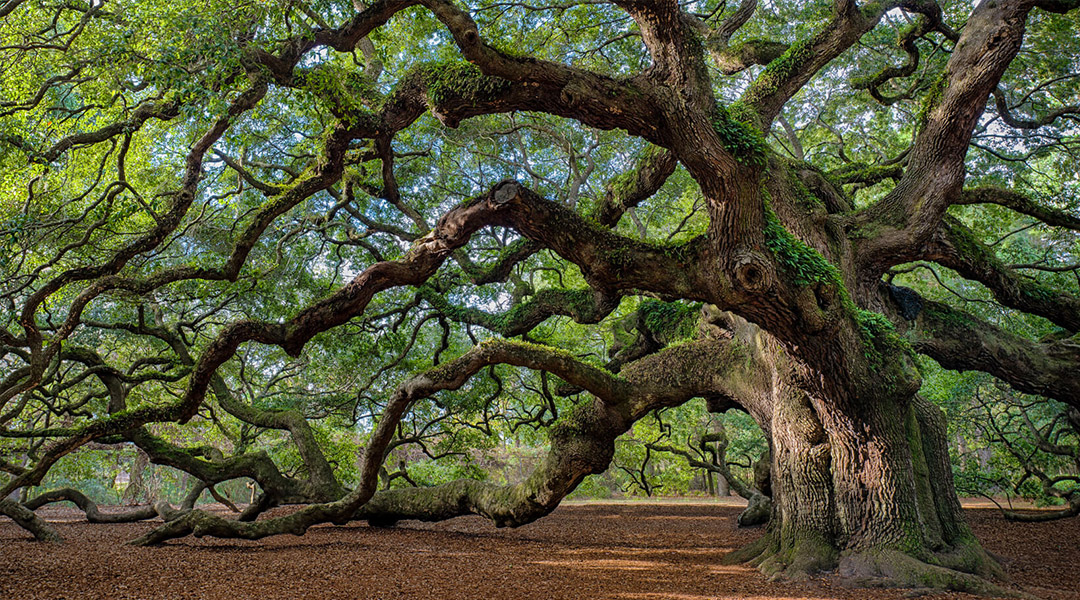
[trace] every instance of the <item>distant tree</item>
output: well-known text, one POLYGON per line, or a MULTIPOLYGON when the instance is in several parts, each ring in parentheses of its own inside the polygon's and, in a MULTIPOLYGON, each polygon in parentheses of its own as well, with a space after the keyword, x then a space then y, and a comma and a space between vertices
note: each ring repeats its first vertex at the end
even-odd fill
POLYGON ((858 580, 991 592, 998 567, 965 526, 953 484, 943 414, 919 394, 918 353, 948 369, 985 371, 1017 390, 1080 407, 1080 294, 1077 287, 1076 125, 1080 114, 1076 0, 997 0, 978 3, 807 1, 774 5, 625 0, 541 5, 440 0, 171 2, 6 0, 0 6, 0 300, 8 311, 0 326, 0 423, 4 440, 0 510, 44 540, 57 534, 9 493, 41 483, 55 462, 89 442, 137 445, 154 463, 182 469, 202 487, 245 476, 258 482, 259 496, 236 521, 158 502, 167 523, 138 540, 148 544, 190 534, 253 539, 361 518, 380 524, 479 513, 501 526, 527 523, 551 512, 587 475, 608 469, 616 440, 649 413, 703 397, 711 410, 744 409, 770 440, 772 510, 764 537, 738 556, 769 574, 798 577, 827 568, 858 580), (388 453, 415 447, 444 461, 481 442, 543 433, 549 451, 524 480, 510 486, 468 477, 429 487, 410 487, 383 466, 388 453), (924 277, 927 268, 973 284, 1000 310, 991 315, 973 312, 924 277), (288 516, 254 521, 255 515, 279 503, 309 504, 288 516))

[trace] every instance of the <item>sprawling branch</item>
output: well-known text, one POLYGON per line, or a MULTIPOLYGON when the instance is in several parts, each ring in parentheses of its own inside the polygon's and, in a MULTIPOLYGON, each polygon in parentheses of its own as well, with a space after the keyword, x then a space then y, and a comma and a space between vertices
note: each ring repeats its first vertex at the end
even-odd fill
POLYGON ((959 195, 965 176, 964 160, 973 131, 990 95, 1021 46, 1027 14, 1032 7, 1023 0, 979 4, 964 28, 943 74, 933 90, 924 125, 913 143, 906 171, 894 189, 880 201, 863 212, 857 220, 862 228, 874 228, 876 235, 857 241, 860 269, 867 280, 875 279, 890 266, 908 261, 935 232, 949 204, 959 195))
POLYGON ((782 56, 789 48, 789 44, 767 40, 754 39, 718 49, 710 49, 710 55, 716 65, 724 75, 734 75, 756 65, 768 65, 782 56))
POLYGON ((421 293, 426 301, 451 320, 480 326, 506 337, 513 337, 528 333, 545 320, 555 315, 571 317, 576 323, 596 324, 618 307, 621 294, 607 294, 590 289, 580 290, 544 289, 500 314, 495 314, 471 307, 461 307, 453 305, 439 292, 422 286, 421 293))
POLYGON ((833 18, 827 25, 807 39, 794 43, 780 55, 769 62, 764 70, 744 92, 742 100, 760 116, 761 124, 767 127, 776 119, 782 108, 818 71, 853 45, 865 33, 874 27, 888 8, 886 4, 874 5, 865 15, 852 0, 839 0, 833 4, 833 18))
POLYGON ((481 345, 460 357, 407 381, 399 387, 387 405, 365 450, 359 486, 339 501, 309 506, 289 516, 250 523, 226 520, 202 511, 194 511, 136 540, 135 544, 152 544, 188 534, 255 539, 283 533, 301 534, 311 525, 328 521, 343 523, 349 521, 360 507, 371 499, 386 451, 401 418, 412 403, 440 391, 458 389, 484 367, 494 364, 510 364, 548 371, 587 389, 601 399, 598 404, 614 417, 624 414, 618 407, 632 391, 630 383, 597 368, 578 361, 567 354, 539 346, 503 341, 493 341, 481 345))
MULTIPOLYGON (((87 520, 92 523, 123 523, 140 521, 150 519, 159 516, 158 510, 152 505, 138 507, 122 512, 102 513, 95 502, 77 490, 68 488, 64 488, 43 493, 28 501, 24 505, 27 509, 34 510, 48 504, 59 502, 68 501, 73 503, 86 514, 87 520)), ((199 492, 203 492, 204 486, 199 486, 199 492)))
POLYGON ((5 498, 0 498, 0 514, 6 515, 24 529, 32 533, 37 541, 60 542, 64 540, 55 529, 31 510, 12 500, 5 498))
MULTIPOLYGON (((659 144, 664 136, 664 118, 647 95, 652 86, 642 75, 627 79, 617 79, 550 61, 511 56, 484 42, 481 38, 476 24, 469 14, 445 0, 424 0, 423 4, 437 17, 450 32, 464 57, 485 75, 517 84, 499 89, 496 98, 502 111, 516 110, 534 110, 575 119, 587 125, 601 129, 621 128, 659 144)), ((461 115, 448 120, 440 116, 442 110, 436 105, 435 114, 452 126, 463 117, 481 113, 471 112, 468 106, 454 106, 461 115)), ((439 104, 439 98, 428 95, 434 104, 439 104)), ((454 82, 452 78, 447 83, 452 91, 454 82)))
POLYGON ((993 204, 1005 207, 1024 215, 1030 216, 1049 225, 1080 231, 1080 218, 1071 212, 1043 205, 1026 195, 1009 189, 987 186, 964 190, 953 204, 959 205, 982 204, 993 204))
MULTIPOLYGON (((579 265, 594 288, 614 290, 636 288, 664 291, 693 289, 685 270, 677 267, 678 261, 660 249, 629 240, 591 224, 568 209, 547 200, 511 181, 496 186, 491 193, 456 208, 442 218, 430 235, 418 241, 403 260, 378 263, 359 274, 349 285, 300 312, 284 324, 244 321, 226 327, 196 362, 185 395, 179 402, 167 406, 137 408, 94 421, 84 427, 64 433, 68 436, 49 447, 37 465, 5 485, 0 494, 39 482, 55 460, 87 442, 108 435, 123 434, 151 421, 189 420, 198 409, 220 365, 233 356, 241 344, 250 341, 277 345, 296 355, 313 336, 341 324, 362 312, 372 297, 380 291, 401 285, 420 285, 429 278, 455 249, 464 245, 475 231, 486 224, 501 224, 514 227, 528 237, 538 240, 579 265)), ((220 481, 212 475, 208 480, 220 481)))
POLYGON ((677 161, 671 152, 655 147, 650 147, 631 169, 624 173, 615 177, 608 183, 603 197, 595 209, 593 216, 599 224, 609 227, 614 227, 629 208, 635 207, 641 202, 650 197, 666 182, 677 166, 677 161))
POLYGON ((979 319, 972 315, 938 302, 923 300, 923 308, 918 314, 914 331, 916 338, 914 346, 918 352, 926 354, 948 369, 982 371, 998 377, 1019 391, 1056 399, 1075 407, 1080 407, 1080 380, 1076 376, 1076 365, 1080 363, 1080 347, 1072 340, 1045 342, 1032 342, 979 319))
MULTIPOLYGON (((727 338, 701 340, 650 356, 616 378, 598 369, 600 379, 611 378, 611 386, 619 391, 612 395, 606 386, 588 386, 589 381, 570 372, 551 371, 571 383, 601 394, 601 400, 585 402, 561 418, 551 430, 549 452, 537 468, 521 483, 504 486, 470 480, 461 480, 428 488, 406 488, 379 492, 355 516, 384 526, 406 518, 437 521, 468 514, 477 514, 490 519, 498 526, 516 526, 531 522, 547 514, 589 474, 606 471, 614 454, 614 440, 636 421, 658 408, 677 405, 699 395, 743 391, 740 374, 756 367, 739 345, 727 338), (685 372, 687 377, 667 378, 662 373, 685 372)), ((535 363, 532 368, 547 368, 535 363)))
POLYGON ((1073 332, 1080 331, 1080 298, 1061 290, 1056 290, 1024 277, 1002 263, 991 248, 976 239, 972 231, 953 217, 946 217, 942 223, 939 234, 925 250, 926 258, 956 271, 962 276, 979 282, 986 286, 998 301, 1007 306, 1043 317, 1073 332))

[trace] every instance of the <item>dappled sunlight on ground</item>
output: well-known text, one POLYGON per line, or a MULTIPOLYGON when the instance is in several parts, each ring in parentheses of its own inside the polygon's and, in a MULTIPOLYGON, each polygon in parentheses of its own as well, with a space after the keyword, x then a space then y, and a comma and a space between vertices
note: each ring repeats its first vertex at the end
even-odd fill
MULTIPOLYGON (((493 600, 906 600, 905 590, 850 590, 825 577, 799 583, 770 582, 751 567, 721 564, 725 553, 754 541, 763 530, 738 528, 734 521, 741 507, 705 503, 631 502, 615 504, 588 503, 561 507, 546 519, 514 529, 500 529, 476 516, 439 523, 404 522, 393 528, 372 528, 362 524, 313 527, 304 537, 279 536, 260 541, 185 538, 159 547, 135 548, 123 544, 151 528, 152 524, 89 525, 73 509, 48 507, 40 511, 70 541, 63 546, 36 543, 9 521, 0 519, 0 600, 202 599, 493 600)), ((1079 600, 1080 520, 1027 525, 1004 522, 996 510, 970 509, 967 513, 975 531, 991 551, 1003 556, 1012 580, 1047 600, 1079 600)), ((972 596, 952 593, 921 596, 937 600, 973 600, 972 596)), ((276 516, 292 509, 275 509, 276 516)))
POLYGON ((564 561, 546 560, 532 561, 533 564, 580 569, 603 569, 626 570, 639 570, 662 569, 670 567, 670 563, 666 563, 650 561, 610 559, 599 559, 593 560, 576 559, 564 561))
POLYGON ((616 594, 610 597, 618 599, 635 600, 829 600, 828 598, 805 596, 748 596, 744 595, 734 596, 703 596, 679 594, 635 593, 628 593, 624 594, 616 594))

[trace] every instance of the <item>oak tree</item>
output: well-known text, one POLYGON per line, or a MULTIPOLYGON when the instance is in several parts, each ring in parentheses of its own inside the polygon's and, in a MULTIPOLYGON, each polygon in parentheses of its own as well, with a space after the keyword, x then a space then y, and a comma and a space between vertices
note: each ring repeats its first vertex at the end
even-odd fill
POLYGON ((59 459, 88 443, 135 444, 155 463, 182 469, 207 486, 242 477, 255 479, 260 495, 236 520, 161 502, 131 518, 161 513, 167 522, 136 541, 150 544, 189 534, 253 539, 362 518, 377 524, 480 514, 501 526, 526 524, 551 512, 585 477, 608 469, 617 439, 647 415, 700 398, 715 412, 737 407, 751 415, 769 440, 771 518, 759 542, 736 555, 770 574, 798 577, 829 568, 856 580, 990 592, 999 569, 965 525, 953 483, 942 411, 919 395, 921 355, 949 369, 985 371, 1016 390, 1080 407, 1075 149, 1080 51, 1075 0, 986 0, 976 5, 929 0, 757 2, 625 0, 541 4, 445 0, 172 2, 7 0, 0 5, 0 238, 5 316, 0 326, 0 434, 6 439, 0 510, 44 540, 57 534, 30 509, 63 498, 97 510, 68 489, 22 503, 6 497, 41 482, 59 459), (404 444, 425 446, 456 432, 444 415, 470 414, 488 425, 493 398, 518 394, 517 420, 547 431, 547 454, 524 479, 506 486, 467 477, 434 486, 379 486, 393 475, 383 460, 404 444), (978 314, 913 282, 920 264, 975 286, 1001 310, 998 318, 978 314), (364 431, 366 445, 350 481, 343 480, 329 425, 364 431), (1045 254, 1014 262, 998 223, 1017 221, 1045 254), (295 449, 297 469, 282 469, 258 440, 268 430, 295 449), (224 445, 177 433, 214 425, 226 434, 224 445), (290 515, 255 521, 256 515, 282 502, 307 505, 290 515), (507 365, 526 370, 516 384, 504 383, 507 365))

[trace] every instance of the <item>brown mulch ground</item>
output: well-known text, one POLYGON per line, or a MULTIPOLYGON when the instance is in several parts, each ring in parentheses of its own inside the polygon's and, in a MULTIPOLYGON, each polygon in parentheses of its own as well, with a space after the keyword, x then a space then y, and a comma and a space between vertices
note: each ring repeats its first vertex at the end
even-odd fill
MULTIPOLYGON (((480 518, 469 517, 438 524, 405 523, 392 529, 319 526, 302 537, 280 536, 257 542, 189 538, 154 548, 131 548, 123 543, 145 532, 153 523, 95 525, 84 522, 76 510, 55 507, 39 510, 69 540, 63 545, 36 543, 7 519, 0 519, 0 599, 245 599, 310 598, 379 599, 593 599, 658 600, 751 599, 900 599, 912 596, 909 590, 848 590, 825 578, 800 584, 768 582, 754 569, 720 564, 722 555, 755 539, 761 530, 738 530, 734 520, 741 507, 710 504, 631 504, 565 505, 541 521, 514 530, 499 530, 480 518)), ((1005 522, 995 510, 968 509, 968 520, 987 548, 1003 558, 1013 584, 1043 599, 1080 599, 1080 518, 1035 525, 1005 522)), ((962 594, 923 596, 923 598, 971 598, 962 594)))

